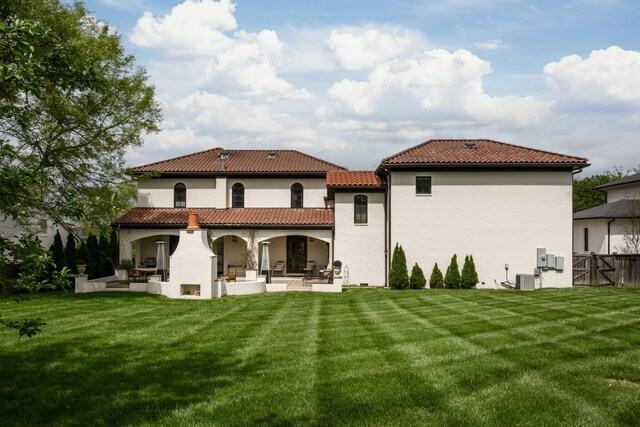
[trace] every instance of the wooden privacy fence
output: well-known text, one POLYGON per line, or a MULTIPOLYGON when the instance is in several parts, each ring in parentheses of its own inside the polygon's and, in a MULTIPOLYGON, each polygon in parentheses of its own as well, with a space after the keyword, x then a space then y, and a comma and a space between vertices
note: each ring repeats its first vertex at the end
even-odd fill
POLYGON ((573 282, 574 286, 614 286, 630 288, 640 288, 640 254, 616 254, 612 255, 594 254, 588 255, 573 255, 573 282))

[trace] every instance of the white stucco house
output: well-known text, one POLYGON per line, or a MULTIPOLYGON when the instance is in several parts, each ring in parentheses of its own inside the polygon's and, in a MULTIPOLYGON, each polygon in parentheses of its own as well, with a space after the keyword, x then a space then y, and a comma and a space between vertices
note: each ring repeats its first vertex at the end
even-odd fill
MULTIPOLYGON (((444 272, 453 254, 457 254, 461 266, 466 254, 474 256, 481 286, 494 287, 496 282, 505 281, 505 263, 509 266, 510 281, 519 273, 531 274, 539 264, 539 249, 570 261, 572 249, 572 174, 589 165, 586 159, 487 140, 431 140, 383 159, 375 171, 349 171, 338 165, 293 150, 228 150, 217 148, 134 168, 136 174, 156 173, 139 181, 138 205, 112 224, 119 230, 122 257, 136 256, 137 261, 156 256, 157 241, 164 241, 170 253, 177 248, 179 232, 186 227, 189 212, 198 213, 200 226, 209 231, 212 249, 217 257, 217 274, 226 274, 231 267, 242 267, 242 249, 252 244, 260 251, 262 242, 269 242, 271 264, 284 260, 284 275, 301 275, 308 260, 322 268, 338 258, 349 270, 349 283, 385 286, 393 248, 397 242, 405 248, 409 271, 416 261, 428 277, 436 261, 444 272)), ((538 279, 539 286, 572 286, 571 261, 562 266, 544 266, 538 279)))
POLYGON ((574 213, 574 253, 585 254, 593 252, 598 254, 627 253, 634 253, 638 252, 625 241, 625 235, 636 234, 640 233, 638 229, 638 218, 640 218, 640 172, 597 187, 600 190, 606 193, 606 204, 574 213))
POLYGON ((48 218, 42 218, 27 220, 20 222, 8 217, 0 217, 0 235, 16 242, 20 236, 25 233, 33 233, 41 242, 43 247, 48 248, 52 245, 56 232, 60 233, 64 245, 67 238, 68 234, 72 233, 71 229, 65 224, 60 224, 48 218))

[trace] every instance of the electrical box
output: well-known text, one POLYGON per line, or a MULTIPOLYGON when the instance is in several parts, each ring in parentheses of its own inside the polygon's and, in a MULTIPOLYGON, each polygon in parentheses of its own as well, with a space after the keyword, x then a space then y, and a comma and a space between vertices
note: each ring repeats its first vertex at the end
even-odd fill
POLYGON ((546 259, 546 268, 553 269, 557 268, 556 267, 556 258, 554 254, 547 254, 546 259))
POLYGON ((545 268, 547 267, 546 258, 546 248, 537 248, 537 262, 536 267, 539 268, 545 268))
POLYGON ((560 271, 564 270, 564 257, 562 256, 556 256, 555 265, 556 270, 560 270, 560 271))

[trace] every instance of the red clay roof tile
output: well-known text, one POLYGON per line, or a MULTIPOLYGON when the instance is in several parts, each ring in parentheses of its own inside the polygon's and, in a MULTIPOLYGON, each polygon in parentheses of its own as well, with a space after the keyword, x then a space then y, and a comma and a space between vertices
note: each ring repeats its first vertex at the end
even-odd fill
POLYGON ((328 171, 326 180, 328 187, 380 187, 384 186, 384 183, 380 177, 373 171, 328 171))
POLYGON ((584 158, 566 155, 490 140, 441 140, 433 139, 395 154, 382 160, 381 166, 408 165, 430 165, 434 166, 453 165, 494 165, 498 166, 521 165, 555 165, 578 166, 588 166, 588 160, 584 158), (474 148, 468 148, 464 146, 473 144, 474 148))
POLYGON ((133 172, 138 174, 158 171, 164 174, 211 174, 215 175, 264 173, 269 174, 322 174, 332 170, 346 170, 340 166, 294 150, 225 150, 221 148, 214 148, 209 150, 135 167, 133 172), (229 155, 225 160, 223 170, 221 163, 220 156, 223 152, 229 155), (276 154, 270 156, 270 152, 276 154))
POLYGON ((282 208, 257 208, 229 209, 221 210, 209 208, 183 209, 177 208, 132 208, 112 224, 125 227, 145 225, 166 226, 172 226, 180 228, 186 228, 189 212, 198 213, 200 225, 204 227, 213 226, 319 226, 330 226, 334 224, 334 211, 330 209, 314 209, 306 208, 302 209, 282 208))

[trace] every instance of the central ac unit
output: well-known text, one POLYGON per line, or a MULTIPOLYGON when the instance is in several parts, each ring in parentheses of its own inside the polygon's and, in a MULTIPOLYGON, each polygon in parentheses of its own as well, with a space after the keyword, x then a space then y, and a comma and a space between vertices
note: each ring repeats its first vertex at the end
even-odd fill
POLYGON ((527 291, 531 291, 535 290, 535 276, 530 274, 516 274, 516 289, 521 290, 527 291))

